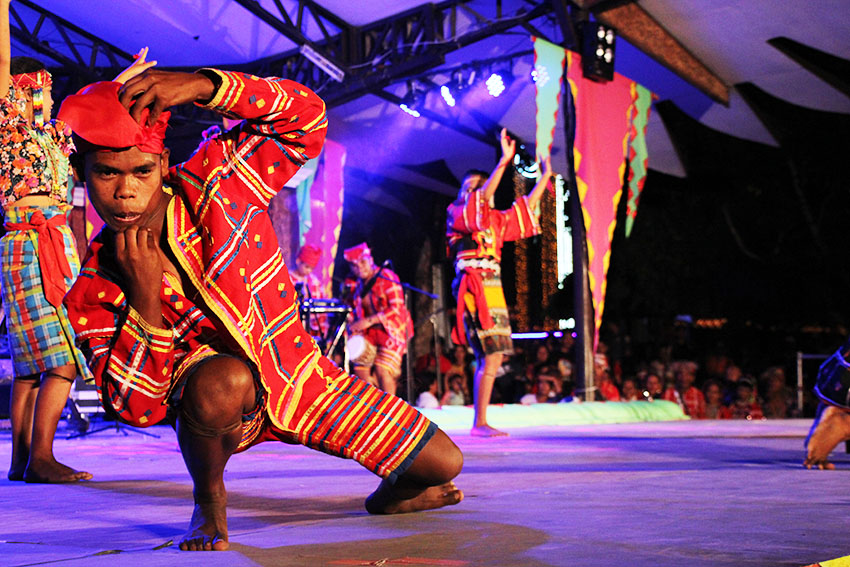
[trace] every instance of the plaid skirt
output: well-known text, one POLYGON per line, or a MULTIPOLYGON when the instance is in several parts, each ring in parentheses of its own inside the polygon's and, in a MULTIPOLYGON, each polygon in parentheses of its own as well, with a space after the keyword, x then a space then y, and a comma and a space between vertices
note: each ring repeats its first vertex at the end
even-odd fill
MULTIPOLYGON (((35 230, 14 230, 6 233, 0 240, 0 262, 3 305, 15 377, 21 377, 36 374, 65 365, 75 364, 80 374, 87 378, 91 377, 82 354, 75 346, 75 336, 64 307, 58 310, 49 303, 44 295, 37 250, 37 234, 35 230)), ((5 212, 5 221, 11 223, 28 223, 34 210, 40 210, 46 218, 64 214, 66 207, 52 206, 38 209, 32 208, 11 208, 5 212)), ((65 252, 74 277, 65 279, 66 291, 72 285, 80 268, 74 236, 67 224, 58 228, 63 234, 65 252)))

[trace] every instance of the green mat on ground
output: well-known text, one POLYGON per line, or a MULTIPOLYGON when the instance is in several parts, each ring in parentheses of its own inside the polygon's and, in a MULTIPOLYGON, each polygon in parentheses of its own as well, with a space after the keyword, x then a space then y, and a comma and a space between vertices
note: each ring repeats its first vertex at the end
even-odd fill
MULTIPOLYGON (((599 424, 684 420, 689 419, 677 404, 666 401, 640 402, 593 402, 523 405, 518 404, 492 405, 488 408, 488 423, 497 428, 566 425, 599 424)), ((440 409, 419 409, 425 415, 443 429, 467 429, 472 425, 473 411, 471 406, 444 406, 440 409)))

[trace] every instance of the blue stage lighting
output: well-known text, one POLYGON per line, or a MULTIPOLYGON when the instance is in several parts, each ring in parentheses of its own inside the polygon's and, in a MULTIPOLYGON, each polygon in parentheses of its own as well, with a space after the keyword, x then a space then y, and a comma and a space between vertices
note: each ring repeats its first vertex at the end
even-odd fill
POLYGON ((486 80, 486 84, 489 94, 494 97, 498 97, 505 89, 505 84, 503 78, 498 73, 494 73, 486 80))
POLYGON ((456 105, 456 101, 448 85, 443 85, 440 89, 441 94, 445 102, 449 107, 453 107, 456 105))

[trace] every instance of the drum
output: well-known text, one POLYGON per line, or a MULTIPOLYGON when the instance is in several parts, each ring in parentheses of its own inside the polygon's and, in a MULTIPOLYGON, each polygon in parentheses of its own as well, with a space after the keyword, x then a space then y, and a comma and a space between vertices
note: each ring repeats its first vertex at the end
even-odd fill
POLYGON ((350 363, 360 366, 371 366, 375 359, 377 352, 377 347, 369 341, 362 335, 353 335, 348 340, 346 346, 346 351, 350 363))

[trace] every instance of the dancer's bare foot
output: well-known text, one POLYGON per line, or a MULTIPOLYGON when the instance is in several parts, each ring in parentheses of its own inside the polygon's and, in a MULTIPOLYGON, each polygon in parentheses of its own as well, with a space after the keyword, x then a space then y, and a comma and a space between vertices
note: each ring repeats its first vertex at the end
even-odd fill
POLYGON ((179 543, 179 549, 186 551, 224 551, 229 549, 226 514, 226 494, 216 497, 195 498, 196 502, 189 528, 179 543))
POLYGON ((495 437, 508 436, 508 433, 497 429, 490 426, 486 424, 474 426, 470 431, 470 435, 478 437, 495 437))
POLYGON ((813 426, 806 443, 807 455, 803 465, 808 469, 834 470, 835 465, 828 461, 828 456, 839 443, 850 439, 850 414, 839 408, 832 406, 827 406, 820 414, 813 426))
POLYGON ((383 499, 380 488, 367 499, 366 504, 367 511, 373 514, 400 514, 435 509, 460 503, 463 499, 463 493, 452 481, 440 486, 428 487, 415 497, 403 500, 395 499, 383 499))
POLYGON ((17 458, 13 455, 12 461, 9 469, 7 475, 8 480, 13 481, 23 481, 27 463, 29 457, 23 458, 17 458))
POLYGON ((85 471, 78 471, 59 462, 54 459, 44 460, 35 460, 31 459, 23 475, 23 480, 28 483, 68 483, 92 479, 92 474, 85 471))

